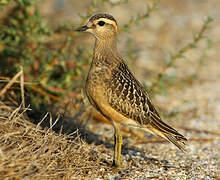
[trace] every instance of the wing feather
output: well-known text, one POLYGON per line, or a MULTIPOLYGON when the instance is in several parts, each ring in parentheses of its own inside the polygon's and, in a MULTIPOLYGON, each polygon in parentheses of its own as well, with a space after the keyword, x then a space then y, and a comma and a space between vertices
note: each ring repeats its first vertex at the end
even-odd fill
POLYGON ((157 111, 153 105, 146 91, 141 84, 133 75, 129 70, 125 63, 121 62, 117 68, 112 71, 112 77, 109 84, 108 91, 108 100, 110 105, 118 112, 119 112, 126 117, 135 121, 142 126, 150 127, 150 130, 159 135, 163 137, 174 144, 180 149, 184 152, 183 144, 187 139, 173 128, 162 121, 157 111))

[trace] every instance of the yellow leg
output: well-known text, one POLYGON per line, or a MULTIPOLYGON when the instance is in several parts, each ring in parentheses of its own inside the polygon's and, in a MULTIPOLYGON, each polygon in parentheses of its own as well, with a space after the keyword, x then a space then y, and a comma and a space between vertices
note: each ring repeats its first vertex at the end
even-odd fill
POLYGON ((116 166, 114 167, 120 168, 120 159, 121 153, 122 137, 120 131, 120 130, 119 126, 115 123, 114 126, 115 130, 114 139, 114 157, 112 166, 116 166))

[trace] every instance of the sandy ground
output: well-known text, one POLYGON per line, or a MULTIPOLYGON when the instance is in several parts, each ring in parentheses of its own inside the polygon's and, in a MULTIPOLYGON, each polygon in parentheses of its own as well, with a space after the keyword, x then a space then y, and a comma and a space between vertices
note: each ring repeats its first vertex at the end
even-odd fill
MULTIPOLYGON (((111 125, 95 120, 91 120, 86 127, 88 131, 94 133, 101 141, 100 145, 91 144, 87 146, 96 161, 94 169, 90 163, 84 175, 80 174, 69 175, 68 179, 115 179, 216 179, 220 178, 219 172, 220 170, 220 101, 220 63, 219 59, 220 55, 220 4, 219 0, 199 0, 193 1, 189 0, 181 1, 169 0, 158 3, 159 10, 153 13, 149 19, 145 20, 137 27, 132 28, 130 33, 121 33, 119 39, 119 49, 126 59, 126 49, 129 38, 135 37, 132 46, 137 48, 138 52, 132 64, 132 68, 137 78, 143 82, 147 83, 151 83, 151 76, 160 72, 163 62, 168 56, 168 52, 176 52, 182 47, 191 41, 194 33, 199 31, 205 18, 210 15, 215 19, 206 35, 213 41, 213 47, 208 53, 204 66, 200 73, 198 80, 191 84, 178 89, 174 88, 169 89, 167 95, 156 95, 153 99, 155 105, 166 112, 179 111, 178 115, 168 119, 164 116, 164 120, 170 124, 187 137, 188 141, 186 148, 189 153, 185 155, 172 145, 168 143, 161 143, 159 139, 149 134, 145 134, 144 138, 139 132, 124 127, 123 135, 122 166, 121 170, 117 170, 108 168, 112 160, 113 148, 113 129, 111 125)), ((125 24, 131 16, 138 12, 141 14, 146 8, 142 5, 147 3, 143 0, 112 8, 106 7, 100 11, 105 11, 114 15, 121 25, 125 24)), ((56 24, 65 20, 73 20, 78 23, 77 13, 85 13, 88 6, 88 2, 70 1, 67 5, 57 7, 59 11, 59 16, 56 20, 56 24)), ((205 43, 199 44, 200 49, 191 51, 186 54, 186 58, 177 62, 178 70, 170 70, 170 73, 177 73, 183 77, 195 70, 196 63, 201 55, 201 49, 205 47, 205 43)), ((45 16, 50 20, 55 14, 50 5, 46 3, 41 5, 45 16)), ((92 48, 93 39, 88 37, 87 45, 92 48)), ((42 175, 41 178, 47 179, 51 176, 42 175)))
MULTIPOLYGON (((123 158, 123 167, 120 175, 105 174, 107 177, 130 178, 147 179, 145 178, 166 179, 215 179, 219 176, 220 144, 220 135, 218 130, 220 126, 220 114, 219 110, 220 98, 219 94, 220 90, 219 85, 219 73, 216 73, 220 62, 213 61, 206 67, 211 69, 204 74, 204 80, 202 82, 198 82, 182 91, 176 92, 171 92, 169 98, 158 98, 157 104, 159 102, 170 105, 170 109, 179 107, 181 108, 181 112, 177 119, 167 120, 166 121, 172 122, 173 127, 175 127, 189 139, 186 148, 189 154, 183 154, 174 146, 168 143, 145 143, 137 138, 124 134, 124 142, 127 149, 123 158), (207 75, 211 75, 213 78, 206 79, 207 75)), ((112 138, 113 132, 112 127, 107 125, 104 126, 100 124, 91 124, 89 125, 93 132, 100 135, 103 139, 107 137, 112 138)), ((148 135, 145 142, 150 141, 154 138, 148 135)), ((112 149, 106 156, 109 160, 111 157, 112 149)), ((98 147, 98 149, 102 150, 103 146, 98 147)))
MULTIPOLYGON (((158 67, 163 62, 158 59, 166 59, 169 51, 176 51, 190 41, 193 33, 198 31, 202 24, 202 20, 207 16, 213 16, 215 20, 208 31, 208 35, 213 42, 213 48, 209 52, 204 66, 197 81, 191 85, 184 87, 178 90, 169 90, 168 96, 157 95, 154 99, 155 104, 168 112, 176 109, 180 109, 180 114, 174 118, 164 120, 170 123, 175 127, 189 139, 186 147, 189 153, 186 155, 183 154, 171 144, 163 143, 145 144, 137 140, 138 138, 132 137, 124 133, 124 143, 126 148, 134 148, 135 150, 128 150, 123 157, 123 167, 120 173, 117 175, 107 173, 103 176, 112 179, 116 178, 135 179, 203 179, 218 179, 220 169, 219 165, 220 159, 220 136, 219 132, 220 124, 220 65, 219 57, 220 33, 220 3, 216 1, 169 1, 165 3, 159 3, 159 8, 158 12, 153 13, 151 18, 136 28, 128 35, 121 34, 120 48, 123 53, 126 45, 126 38, 135 37, 135 46, 139 48, 140 52, 133 69, 139 79, 147 83, 150 81, 146 77, 147 72, 158 67)), ((187 53, 186 59, 177 63, 180 68, 178 73, 183 76, 193 71, 193 67, 197 58, 202 54, 197 50, 187 53)), ((113 131, 111 126, 98 124, 90 124, 89 128, 98 134, 104 139, 107 137, 112 139, 113 131)), ((125 14, 112 10, 113 14, 119 14, 119 20, 125 14)), ((141 10, 141 4, 138 3, 131 8, 141 10)), ((146 134, 146 141, 151 140, 152 136, 146 134)), ((112 151, 109 154, 106 158, 110 159, 112 151)), ((125 8, 119 12, 127 12, 125 8)), ((101 150, 103 146, 97 148, 101 150)), ((203 47, 202 43, 199 47, 203 47)))
MULTIPOLYGON (((159 8, 158 12, 153 13, 151 18, 140 24, 139 28, 134 28, 130 34, 120 35, 120 48, 122 53, 125 53, 126 38, 135 37, 134 45, 139 49, 139 54, 133 69, 139 79, 147 83, 150 81, 147 77, 147 72, 152 69, 156 69, 162 62, 162 60, 167 58, 167 52, 175 52, 191 40, 193 33, 197 32, 206 16, 211 16, 215 18, 213 23, 207 34, 213 42, 213 48, 209 52, 204 67, 201 72, 198 80, 193 84, 178 90, 169 90, 168 96, 157 95, 154 99, 155 104, 168 112, 176 109, 180 110, 180 114, 176 117, 171 119, 165 119, 165 121, 170 123, 175 127, 189 139, 189 141, 186 147, 189 153, 186 156, 172 145, 167 143, 163 143, 145 144, 139 141, 134 137, 124 133, 124 143, 126 148, 132 148, 136 150, 128 150, 123 157, 123 167, 118 175, 107 173, 103 176, 112 179, 116 178, 135 179, 203 179, 219 179, 220 145, 220 136, 219 132, 220 124, 220 64, 219 58, 220 54, 218 51, 220 43, 220 3, 216 1, 168 1, 159 3, 159 8)), ((196 50, 188 52, 185 60, 177 62, 179 69, 179 73, 182 77, 193 71, 195 65, 195 61, 202 53, 196 50)), ((89 129, 98 134, 104 139, 112 138, 113 134, 112 126, 106 125, 104 126, 100 124, 90 124, 89 129)), ((124 14, 128 13, 126 8, 121 8, 120 13, 116 10, 109 10, 114 14, 118 14, 118 19, 125 19, 124 14)), ((141 1, 131 8, 142 11, 141 1)), ((112 150, 106 155, 106 159, 111 159, 112 150)), ((152 136, 146 134, 146 141, 151 140, 152 136)), ((101 150, 103 146, 97 148, 101 150)), ((203 47, 202 43, 198 46, 203 47)))

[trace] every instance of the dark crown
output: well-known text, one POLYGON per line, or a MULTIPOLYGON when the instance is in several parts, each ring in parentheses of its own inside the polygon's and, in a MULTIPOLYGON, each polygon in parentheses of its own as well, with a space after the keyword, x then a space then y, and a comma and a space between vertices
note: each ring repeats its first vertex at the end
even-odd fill
POLYGON ((92 16, 89 20, 89 21, 93 21, 101 18, 106 18, 110 20, 113 20, 117 25, 117 23, 113 16, 112 16, 108 14, 103 14, 99 13, 101 14, 96 14, 92 16))

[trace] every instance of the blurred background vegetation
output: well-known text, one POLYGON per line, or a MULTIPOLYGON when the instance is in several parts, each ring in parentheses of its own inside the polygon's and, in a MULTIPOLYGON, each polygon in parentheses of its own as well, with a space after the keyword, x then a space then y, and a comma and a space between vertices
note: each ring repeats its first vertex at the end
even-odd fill
MULTIPOLYGON (((154 29, 159 28, 161 23, 165 26, 165 22, 159 22, 162 20, 155 18, 151 18, 152 14, 160 10, 158 7, 160 1, 152 1, 142 2, 142 10, 135 9, 131 14, 120 9, 125 9, 131 5, 128 3, 136 3, 127 0, 121 1, 96 0, 83 2, 58 0, 51 2, 47 2, 36 0, 0 0, 0 6, 1 10, 0 17, 0 69, 1 89, 6 86, 15 74, 22 70, 23 74, 25 97, 26 104, 30 104, 34 114, 40 110, 49 111, 51 106, 55 104, 67 105, 71 104, 73 105, 83 101, 84 97, 82 90, 84 86, 86 76, 92 57, 92 44, 87 35, 74 32, 74 28, 84 24, 91 15, 97 12, 107 12, 112 11, 113 15, 118 14, 119 17, 115 16, 119 22, 120 30, 119 47, 122 53, 125 57, 131 69, 143 69, 141 74, 136 71, 148 91, 152 94, 166 94, 171 87, 178 88, 182 88, 186 84, 191 84, 199 75, 200 69, 205 63, 206 58, 209 51, 212 46, 212 41, 204 35, 211 21, 212 17, 205 17, 200 19, 199 28, 195 31, 191 32, 191 38, 187 43, 183 43, 174 50, 168 49, 164 54, 164 58, 157 60, 158 56, 152 57, 142 52, 151 50, 155 51, 155 40, 149 39, 153 37, 154 29), (193 59, 193 67, 186 54, 197 48, 199 56, 193 59), (144 42, 139 40, 145 38, 150 44, 147 50, 144 42), (176 62, 180 60, 184 62, 184 66, 189 66, 183 68, 176 62), (149 65, 149 61, 153 62, 154 66, 149 65), (152 20, 156 25, 151 26, 152 20), (126 18, 122 17, 123 11, 126 18), (136 29, 136 34, 131 32, 136 29), (145 35, 143 37, 143 31, 145 31, 145 35), (150 67, 146 69, 142 67, 150 67)), ((22 91, 20 89, 20 83, 17 82, 7 89, 7 93, 2 93, 0 97, 9 99, 16 104, 21 102, 22 91)), ((166 41, 167 37, 165 32, 161 33, 162 41, 166 41)), ((179 35, 183 34, 180 30, 179 35)))
POLYGON ((196 179, 218 179, 219 131, 220 109, 219 83, 220 75, 219 71, 220 43, 220 0, 168 0, 164 1, 160 0, 56 0, 51 1, 35 0, 0 0, 0 160, 0 177, 11 179, 70 179, 75 177, 91 179, 95 177, 102 179, 135 179, 139 178, 187 179, 188 177, 196 179), (87 34, 74 32, 75 28, 84 24, 91 15, 99 12, 112 14, 118 22, 119 27, 118 46, 120 52, 137 78, 144 84, 165 122, 174 127, 188 138, 188 143, 186 147, 189 151, 189 155, 185 156, 172 146, 163 144, 164 140, 152 135, 142 133, 128 127, 122 127, 123 140, 122 157, 123 169, 114 173, 109 167, 112 159, 113 139, 113 129, 110 123, 91 108, 84 95, 83 89, 91 60, 94 42, 94 38, 87 34))

